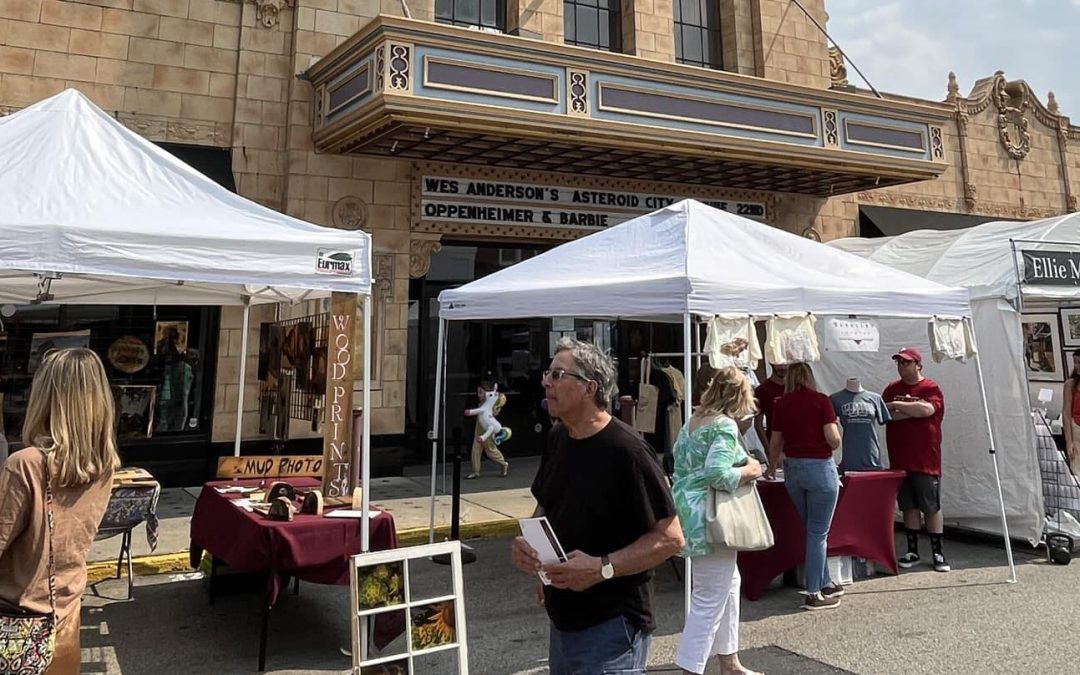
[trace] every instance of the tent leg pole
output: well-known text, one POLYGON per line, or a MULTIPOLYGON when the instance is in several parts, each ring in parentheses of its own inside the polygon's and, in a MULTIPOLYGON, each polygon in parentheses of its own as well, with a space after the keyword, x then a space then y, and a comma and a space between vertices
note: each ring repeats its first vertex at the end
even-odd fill
MULTIPOLYGON (((684 388, 683 417, 685 423, 689 423, 692 412, 693 373, 692 369, 693 339, 694 334, 691 314, 687 311, 683 317, 683 346, 684 354, 683 365, 685 373, 684 381, 689 384, 684 388)), ((689 556, 684 558, 684 616, 688 615, 691 605, 692 583, 692 561, 689 556)))
MULTIPOLYGON (((995 479, 1001 512, 1001 520, 1004 536, 1009 572, 1008 583, 1016 583, 1017 579, 1011 545, 1011 540, 1008 527, 1006 510, 1000 478, 999 467, 996 452, 996 446, 993 429, 991 423, 980 357, 976 346, 976 352, 974 356, 976 371, 986 425, 988 431, 990 444, 989 453, 993 463, 995 479)), ((974 328, 971 333, 974 335, 974 328)))
MULTIPOLYGON (((361 463, 362 512, 361 523, 361 551, 365 553, 370 550, 370 520, 368 516, 370 508, 370 463, 371 453, 370 449, 371 401, 371 346, 373 342, 371 334, 372 326, 372 301, 370 293, 363 295, 363 350, 362 420, 361 446, 359 456, 361 463)), ((355 461, 357 454, 354 450, 353 456, 355 461)), ((356 439, 352 439, 355 446, 356 439)))
POLYGON ((436 363, 436 378, 433 407, 432 424, 428 437, 431 442, 431 465, 429 543, 434 543, 435 533, 436 489, 438 452, 441 404, 442 400, 441 392, 444 385, 443 376, 445 353, 446 331, 446 320, 440 317, 438 327, 436 363))
POLYGON ((239 369, 239 381, 237 401, 236 423, 233 453, 235 457, 239 457, 241 444, 246 376, 246 365, 248 350, 248 337, 250 317, 250 297, 245 297, 242 318, 241 351, 239 369))

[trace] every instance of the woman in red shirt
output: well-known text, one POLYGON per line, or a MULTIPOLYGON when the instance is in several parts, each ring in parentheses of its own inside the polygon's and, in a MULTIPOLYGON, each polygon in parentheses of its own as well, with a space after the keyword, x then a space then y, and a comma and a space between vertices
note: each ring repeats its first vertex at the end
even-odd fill
POLYGON ((770 425, 769 467, 765 474, 767 479, 774 478, 781 454, 785 455, 784 468, 785 486, 807 528, 805 571, 807 597, 803 608, 810 610, 830 608, 838 605, 844 589, 830 579, 827 563, 827 538, 838 497, 839 478, 832 452, 842 444, 836 415, 829 397, 817 391, 811 367, 805 363, 795 363, 788 367, 785 384, 785 394, 776 400, 770 425))

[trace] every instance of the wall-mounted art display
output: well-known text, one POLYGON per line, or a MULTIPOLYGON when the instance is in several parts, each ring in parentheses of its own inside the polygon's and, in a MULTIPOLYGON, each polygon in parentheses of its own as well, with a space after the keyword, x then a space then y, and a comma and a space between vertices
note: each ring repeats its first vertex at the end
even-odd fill
POLYGON ((122 373, 130 375, 140 372, 150 363, 150 352, 145 342, 138 337, 129 335, 116 339, 109 347, 107 353, 107 360, 114 368, 122 373))
POLYGON ((1062 381, 1066 375, 1061 358, 1062 353, 1060 336, 1058 328, 1058 316, 1054 314, 1024 314, 1022 318, 1024 353, 1024 360, 1029 379, 1043 381, 1062 381))
POLYGON ((32 337, 28 368, 28 373, 35 373, 43 357, 49 352, 55 349, 76 348, 88 348, 90 343, 90 329, 78 331, 45 333, 34 333, 32 337))

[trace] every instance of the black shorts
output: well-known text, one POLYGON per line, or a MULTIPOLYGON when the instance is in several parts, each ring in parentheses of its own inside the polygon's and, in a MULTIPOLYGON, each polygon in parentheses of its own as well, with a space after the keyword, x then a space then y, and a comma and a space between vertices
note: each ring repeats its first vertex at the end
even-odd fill
POLYGON ((927 515, 931 515, 940 511, 940 477, 919 473, 908 473, 900 488, 897 499, 900 509, 905 512, 917 510, 927 515))

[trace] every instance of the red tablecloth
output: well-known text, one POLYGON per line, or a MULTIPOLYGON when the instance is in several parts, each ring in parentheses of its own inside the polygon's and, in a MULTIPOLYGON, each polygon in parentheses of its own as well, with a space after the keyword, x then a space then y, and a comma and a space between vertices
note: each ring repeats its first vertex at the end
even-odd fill
MULTIPOLYGON (((197 568, 204 549, 236 571, 270 571, 270 604, 276 603, 281 575, 287 574, 308 582, 333 585, 349 585, 349 557, 361 552, 361 521, 353 518, 334 519, 297 513, 292 522, 273 521, 229 503, 243 495, 219 493, 213 488, 226 485, 259 486, 260 480, 211 481, 204 486, 196 503, 191 522, 191 565, 197 568)), ((370 550, 396 549, 397 543, 393 517, 388 512, 382 512, 370 522, 370 550)), ((298 478, 287 480, 297 488, 314 488, 320 482, 311 478, 298 478)))
MULTIPOLYGON (((841 489, 828 540, 828 556, 855 556, 872 560, 896 574, 898 570, 895 555, 894 520, 897 494, 905 473, 901 471, 881 471, 877 472, 849 472, 841 479, 841 489)), ((758 599, 777 575, 805 563, 805 527, 782 481, 759 481, 758 490, 774 533, 775 546, 765 551, 738 553, 738 564, 742 580, 742 591, 751 600, 758 599)))

